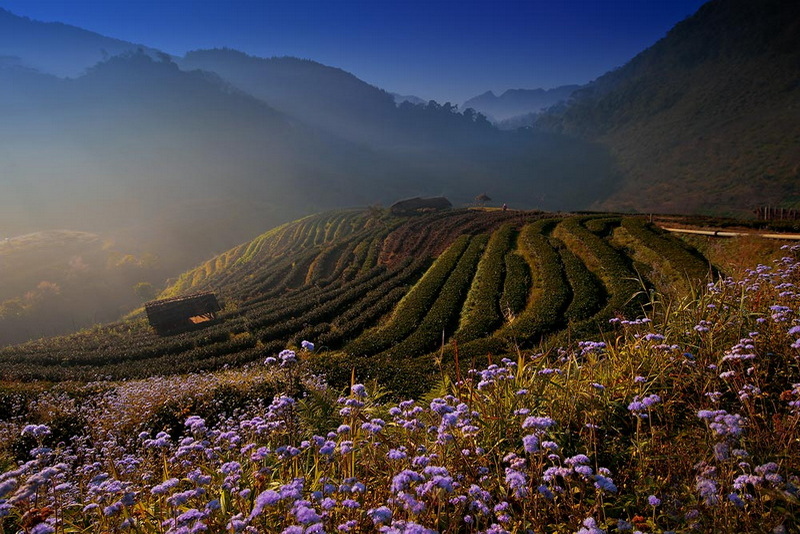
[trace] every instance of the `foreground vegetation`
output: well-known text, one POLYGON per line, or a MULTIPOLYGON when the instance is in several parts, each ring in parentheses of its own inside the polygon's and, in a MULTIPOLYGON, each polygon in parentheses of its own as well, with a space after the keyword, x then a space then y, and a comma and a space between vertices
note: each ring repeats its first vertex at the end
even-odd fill
POLYGON ((7 465, 0 477, 1 531, 46 532, 389 532, 785 532, 798 530, 800 386, 799 249, 771 266, 760 265, 737 280, 721 279, 690 299, 676 300, 654 293, 649 317, 610 319, 613 329, 600 341, 584 341, 563 349, 521 350, 515 356, 469 371, 457 363, 428 396, 396 402, 377 384, 362 385, 358 368, 343 393, 308 372, 308 365, 327 355, 308 342, 240 371, 120 383, 96 382, 70 390, 66 386, 24 400, 19 396, 13 408, 27 416, 2 422, 7 465), (256 398, 237 392, 262 391, 256 398))

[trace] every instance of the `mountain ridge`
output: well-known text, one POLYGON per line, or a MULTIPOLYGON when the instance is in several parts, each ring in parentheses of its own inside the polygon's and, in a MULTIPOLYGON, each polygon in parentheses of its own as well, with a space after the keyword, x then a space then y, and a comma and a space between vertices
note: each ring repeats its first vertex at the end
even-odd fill
POLYGON ((501 122, 522 115, 540 112, 567 99, 582 86, 578 85, 565 85, 549 89, 538 88, 534 89, 508 89, 498 96, 491 90, 469 99, 462 104, 462 109, 471 108, 490 117, 496 122, 501 122))
POLYGON ((674 27, 668 35, 624 65, 576 92, 565 106, 535 118, 533 124, 539 129, 564 133, 596 141, 612 150, 626 180, 614 198, 594 204, 596 208, 680 213, 699 212, 746 215, 761 204, 795 207, 798 201, 800 118, 800 31, 800 8, 797 4, 769 0, 755 4, 738 0, 711 0, 694 15, 674 27))
POLYGON ((0 48, 8 62, 18 61, 21 65, 61 77, 75 77, 99 62, 119 54, 139 49, 157 56, 164 53, 147 46, 109 37, 81 28, 59 22, 43 22, 20 16, 0 7, 0 48))

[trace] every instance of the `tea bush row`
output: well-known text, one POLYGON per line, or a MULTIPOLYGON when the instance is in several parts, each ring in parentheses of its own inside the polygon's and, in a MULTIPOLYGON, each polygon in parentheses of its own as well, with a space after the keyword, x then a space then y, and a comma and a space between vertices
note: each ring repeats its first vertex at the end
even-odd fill
POLYGON ((524 258, 515 251, 506 254, 504 261, 505 273, 502 296, 500 301, 501 311, 505 317, 515 315, 521 312, 525 307, 530 293, 531 281, 531 275, 530 268, 524 258))
POLYGON ((627 217, 622 219, 622 226, 641 246, 649 249, 667 261, 678 275, 684 277, 691 284, 707 281, 711 272, 709 264, 688 250, 681 241, 654 231, 653 227, 640 218, 627 217))
POLYGON ((457 320, 476 270, 476 266, 487 244, 489 238, 485 233, 472 238, 466 250, 440 290, 439 294, 417 327, 403 340, 383 353, 388 359, 409 358, 426 353, 436 346, 442 344, 443 338, 447 339, 457 324, 457 320))
MULTIPOLYGON (((255 330, 258 337, 265 341, 270 339, 289 335, 302 329, 305 324, 314 324, 332 320, 341 314, 345 308, 351 306, 361 300, 374 289, 380 287, 383 292, 391 288, 398 282, 394 280, 402 269, 390 271, 382 267, 373 269, 374 274, 364 277, 342 287, 333 295, 329 295, 325 298, 307 299, 304 303, 280 312, 280 319, 274 314, 270 316, 276 318, 262 328, 255 330)), ((258 324, 263 324, 266 319, 261 319, 258 324)))
POLYGON ((487 245, 486 250, 479 262, 466 300, 462 310, 460 324, 455 336, 462 343, 478 338, 487 336, 499 326, 503 318, 500 313, 499 305, 502 294, 504 271, 504 259, 510 248, 513 235, 513 228, 509 225, 505 225, 492 234, 487 245))
POLYGON ((408 336, 417 326, 424 317, 445 282, 469 244, 470 240, 469 236, 461 236, 440 256, 417 283, 403 298, 397 305, 388 321, 384 324, 367 331, 345 347, 345 351, 350 354, 373 354, 384 350, 408 336))
POLYGON ((569 298, 569 288, 564 276, 560 258, 543 232, 556 223, 550 221, 543 221, 525 226, 519 235, 518 246, 530 265, 533 278, 533 288, 526 308, 515 318, 498 332, 498 336, 524 344, 537 341, 545 334, 557 328, 563 319, 563 311, 567 306, 569 298))
POLYGON ((598 327, 602 328, 615 315, 635 317, 641 314, 647 298, 642 289, 641 281, 629 268, 624 257, 604 240, 586 229, 578 218, 569 218, 560 223, 556 228, 554 236, 561 240, 591 271, 601 279, 609 294, 609 298, 605 306, 594 316, 584 321, 571 325, 571 331, 583 333, 596 331, 598 327))
POLYGON ((597 277, 588 269, 584 263, 561 242, 553 238, 555 247, 560 255, 566 277, 572 292, 572 298, 564 314, 567 322, 575 322, 587 319, 599 311, 606 298, 604 289, 597 277))

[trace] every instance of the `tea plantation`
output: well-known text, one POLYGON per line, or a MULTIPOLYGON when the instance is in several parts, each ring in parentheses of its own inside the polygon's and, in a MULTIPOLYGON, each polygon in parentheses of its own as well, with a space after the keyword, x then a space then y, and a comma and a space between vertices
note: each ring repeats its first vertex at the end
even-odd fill
POLYGON ((81 381, 169 375, 242 366, 309 338, 319 347, 314 365, 334 383, 347 383, 354 367, 363 379, 375 378, 394 392, 419 395, 432 385, 437 365, 448 365, 456 351, 462 359, 491 358, 549 341, 562 342, 597 333, 615 316, 641 316, 650 291, 672 292, 709 280, 713 272, 702 255, 639 218, 615 216, 557 216, 540 212, 453 210, 399 218, 374 209, 336 211, 314 215, 280 226, 181 275, 161 296, 170 297, 212 289, 224 305, 219 321, 208 328, 167 337, 156 336, 141 312, 124 321, 63 337, 36 341, 0 350, 0 361, 6 381, 81 381))

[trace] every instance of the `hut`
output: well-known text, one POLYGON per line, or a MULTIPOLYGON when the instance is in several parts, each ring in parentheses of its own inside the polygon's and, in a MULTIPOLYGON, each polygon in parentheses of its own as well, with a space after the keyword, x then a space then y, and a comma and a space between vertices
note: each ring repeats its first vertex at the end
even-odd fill
POLYGON ((216 314, 221 308, 215 294, 211 292, 204 292, 190 295, 152 301, 145 304, 145 310, 150 324, 159 336, 170 335, 208 326, 217 320, 216 314))
POLYGON ((406 199, 396 202, 390 206, 390 212, 395 215, 404 215, 449 209, 453 206, 448 199, 444 197, 432 197, 428 198, 414 197, 415 198, 406 199))

